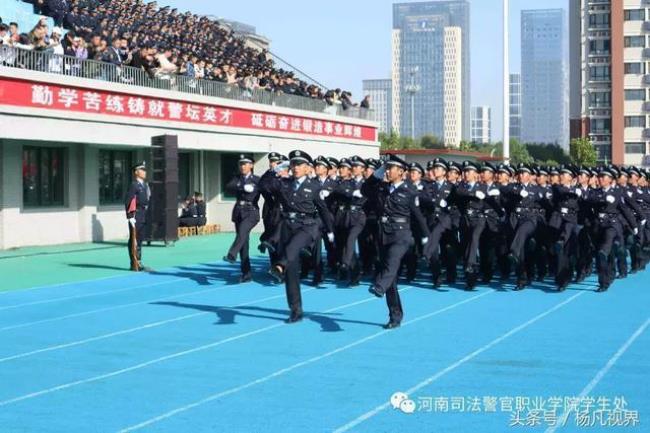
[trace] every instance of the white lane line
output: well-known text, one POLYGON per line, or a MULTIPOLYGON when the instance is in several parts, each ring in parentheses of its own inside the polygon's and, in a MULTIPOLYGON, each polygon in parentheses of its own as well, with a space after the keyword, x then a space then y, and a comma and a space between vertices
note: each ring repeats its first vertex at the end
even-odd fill
MULTIPOLYGON (((47 347, 40 349, 21 353, 9 356, 4 358, 0 358, 0 363, 28 357, 37 354, 54 351, 77 346, 114 337, 124 335, 154 328, 172 323, 178 322, 189 319, 202 316, 216 314, 213 312, 205 312, 205 311, 150 323, 136 327, 131 328, 71 342, 47 347)), ((225 308, 235 308, 243 306, 253 305, 280 298, 284 298, 285 294, 268 297, 251 301, 232 307, 225 308)), ((314 290, 314 288, 303 291, 303 293, 314 290)))
POLYGON ((74 295, 57 298, 31 302, 7 306, 0 307, 0 311, 19 308, 28 306, 39 305, 63 301, 77 299, 87 298, 91 297, 124 292, 141 288, 158 286, 177 282, 188 279, 186 278, 178 278, 171 280, 127 287, 119 289, 113 289, 105 291, 92 293, 87 293, 78 295, 74 295))
POLYGON ((15 294, 19 294, 36 290, 52 288, 60 287, 69 285, 74 286, 78 286, 84 284, 88 284, 106 280, 132 276, 132 274, 125 270, 123 274, 97 278, 98 279, 88 280, 72 281, 48 285, 39 286, 20 289, 12 289, 0 291, 0 296, 4 295, 15 294))
MULTIPOLYGON (((49 388, 27 394, 0 402, 0 408, 11 404, 73 387, 106 379, 137 370, 169 360, 217 347, 230 342, 239 340, 247 337, 256 335, 285 325, 283 322, 236 335, 207 344, 190 349, 164 356, 128 367, 88 378, 75 381, 49 388)), ((373 297, 347 304, 327 310, 323 313, 329 313, 361 304, 378 299, 373 297)), ((410 288, 406 288, 401 291, 406 291, 410 288)))
MULTIPOLYGON (((210 402, 241 391, 254 386, 268 381, 276 377, 283 375, 301 367, 308 365, 355 347, 389 333, 397 331, 382 330, 368 336, 309 359, 297 363, 242 385, 209 396, 203 399, 187 405, 183 406, 142 422, 138 424, 127 427, 119 431, 119 433, 125 433, 135 431, 194 408, 210 402)), ((437 315, 478 299, 484 296, 495 293, 494 291, 487 291, 485 292, 443 308, 421 316, 409 321, 403 323, 402 326, 408 326, 437 315)))
MULTIPOLYGON (((588 396, 589 394, 598 384, 609 371, 634 342, 647 328, 650 324, 650 318, 648 318, 630 337, 608 361, 605 365, 584 388, 579 395, 580 400, 581 399, 588 396)), ((570 411, 562 414, 559 421, 554 425, 549 427, 544 433, 553 433, 559 428, 564 427, 571 412, 570 411)))
POLYGON ((35 325, 84 316, 109 311, 156 302, 166 301, 181 298, 208 293, 234 287, 232 286, 224 286, 220 287, 215 287, 208 289, 204 289, 199 291, 189 292, 161 298, 157 298, 113 306, 107 307, 61 316, 13 325, 0 328, 0 332, 27 327, 35 325))
MULTIPOLYGON (((419 390, 429 385, 443 376, 469 361, 513 335, 544 318, 554 312, 586 293, 584 291, 575 295, 547 310, 524 323, 514 328, 483 346, 467 355, 466 356, 438 372, 404 392, 408 395, 414 394, 419 390)), ((386 409, 390 407, 390 402, 386 402, 365 413, 335 430, 334 433, 342 433, 348 431, 371 418, 386 409)))

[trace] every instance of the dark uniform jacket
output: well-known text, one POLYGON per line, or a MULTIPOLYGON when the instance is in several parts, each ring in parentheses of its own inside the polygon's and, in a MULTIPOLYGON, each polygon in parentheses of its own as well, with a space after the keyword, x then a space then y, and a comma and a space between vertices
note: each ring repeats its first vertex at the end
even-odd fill
POLYGON ((315 179, 305 178, 296 190, 297 179, 291 177, 286 178, 275 178, 269 187, 269 191, 274 195, 274 199, 278 201, 282 208, 282 221, 289 229, 294 230, 307 226, 314 226, 319 227, 319 215, 328 233, 333 232, 333 219, 325 201, 320 195, 321 189, 320 182, 315 179))
POLYGON ((148 186, 145 182, 134 181, 130 186, 125 196, 125 209, 127 218, 135 218, 140 223, 144 222, 146 218, 146 212, 149 204, 150 196, 150 190, 148 186))
POLYGON ((381 182, 378 198, 381 204, 380 220, 381 224, 382 243, 387 244, 402 240, 412 241, 411 222, 411 218, 414 219, 424 237, 428 237, 429 231, 424 217, 419 206, 419 200, 417 196, 417 190, 405 182, 392 189, 392 184, 385 182, 381 182))
POLYGON ((260 178, 252 174, 246 177, 239 175, 233 178, 226 186, 225 190, 230 194, 236 195, 237 202, 233 208, 232 215, 232 221, 236 223, 248 218, 256 218, 259 222, 259 205, 260 191, 259 184, 260 178), (253 187, 251 192, 246 191, 247 184, 253 187))

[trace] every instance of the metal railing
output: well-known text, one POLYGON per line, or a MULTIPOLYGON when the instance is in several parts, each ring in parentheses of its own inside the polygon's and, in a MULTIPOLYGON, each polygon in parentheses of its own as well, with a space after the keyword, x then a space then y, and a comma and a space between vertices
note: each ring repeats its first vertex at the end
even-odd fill
POLYGON ((98 80, 134 86, 166 90, 190 94, 222 98, 328 114, 361 119, 373 119, 372 110, 355 107, 350 107, 344 110, 340 104, 330 105, 323 100, 271 91, 265 89, 245 88, 237 84, 227 84, 211 80, 199 79, 180 75, 159 73, 151 74, 143 69, 127 66, 117 66, 109 63, 54 54, 50 50, 40 51, 0 45, 0 66, 24 69, 74 77, 98 80))

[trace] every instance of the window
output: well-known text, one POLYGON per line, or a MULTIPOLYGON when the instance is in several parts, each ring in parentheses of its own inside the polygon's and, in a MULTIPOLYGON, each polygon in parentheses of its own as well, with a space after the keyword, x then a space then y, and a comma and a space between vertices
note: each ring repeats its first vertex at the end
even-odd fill
POLYGON ((597 80, 601 81, 610 79, 610 67, 608 66, 593 66, 591 67, 590 68, 590 78, 593 80, 597 80))
POLYGON ((633 142, 631 143, 625 143, 625 153, 632 154, 630 153, 639 154, 645 154, 646 152, 645 153, 646 146, 644 142, 633 142))
POLYGON ((23 146, 23 203, 25 207, 37 207, 60 206, 64 206, 64 148, 48 147, 41 147, 23 146))
POLYGON ((591 133, 610 133, 611 129, 611 119, 592 119, 590 123, 591 125, 591 133))
POLYGON ((106 150, 99 150, 99 201, 100 205, 110 205, 123 203, 125 193, 131 180, 132 152, 128 151, 106 150))
POLYGON ((191 190, 192 182, 191 159, 192 155, 189 153, 178 153, 178 164, 179 186, 178 192, 179 194, 179 202, 183 200, 194 192, 191 190))
POLYGON ((611 41, 609 40, 598 39, 600 40, 593 40, 588 43, 590 48, 589 52, 592 54, 606 54, 610 53, 611 41))
POLYGON ((646 125, 646 120, 645 116, 625 116, 625 127, 643 127, 643 129, 646 125))
POLYGON ((627 74, 644 74, 645 72, 645 63, 625 63, 624 66, 624 73, 627 74))
POLYGON ((646 98, 646 93, 644 89, 626 89, 625 92, 625 100, 631 100, 644 101, 646 98))
POLYGON ((221 155, 220 173, 221 177, 221 189, 222 199, 233 199, 235 196, 227 193, 225 189, 226 184, 235 176, 239 174, 239 154, 223 153, 221 155))
POLYGON ((624 13, 624 20, 627 21, 641 21, 645 20, 645 10, 643 9, 632 9, 630 10, 625 10, 624 13))
POLYGON ((598 14, 593 14, 589 16, 589 25, 593 27, 608 27, 610 23, 610 14, 600 13, 598 14))
POLYGON ((627 47, 645 47, 645 37, 643 36, 625 36, 624 39, 624 46, 627 47))
POLYGON ((590 94, 590 107, 611 107, 611 92, 594 92, 590 94))

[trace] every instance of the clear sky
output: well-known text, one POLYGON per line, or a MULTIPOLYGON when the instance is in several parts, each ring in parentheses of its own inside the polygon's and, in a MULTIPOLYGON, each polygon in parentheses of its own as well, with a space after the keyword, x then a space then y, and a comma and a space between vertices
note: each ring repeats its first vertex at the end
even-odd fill
MULTIPOLYGON (((326 1, 288 0, 275 0, 271 2, 256 0, 207 1, 203 0, 158 0, 158 5, 169 5, 200 14, 213 15, 246 23, 256 26, 258 32, 272 40, 271 50, 330 88, 338 87, 352 91, 355 101, 360 99, 363 78, 390 78, 391 54, 392 0, 330 0, 326 1)), ((501 45, 501 0, 470 0, 471 14, 471 57, 472 105, 489 105, 493 111, 493 140, 501 138, 501 45)), ((520 68, 520 10, 525 9, 560 8, 568 9, 568 0, 510 0, 511 62, 511 72, 518 72, 520 68)))

